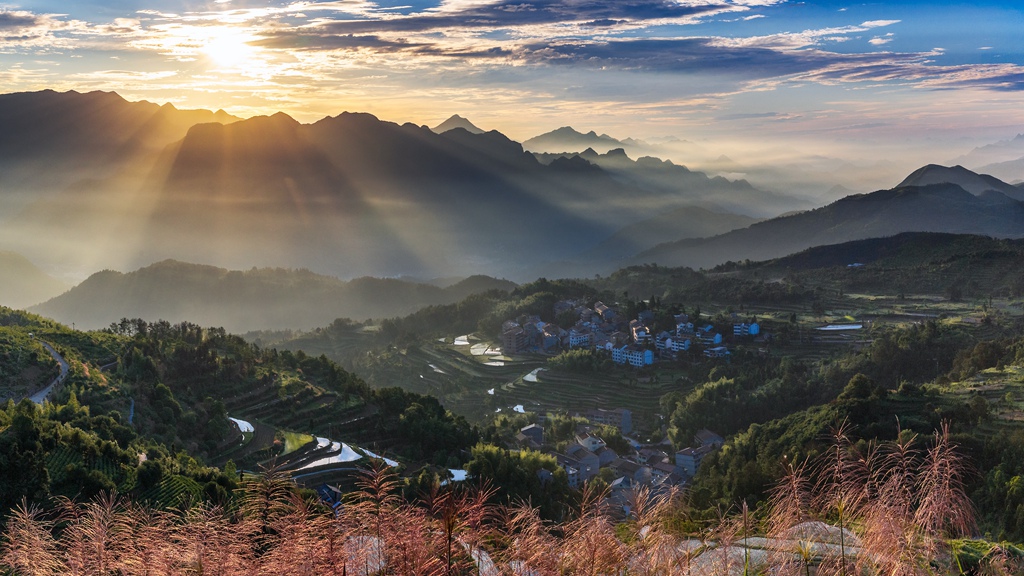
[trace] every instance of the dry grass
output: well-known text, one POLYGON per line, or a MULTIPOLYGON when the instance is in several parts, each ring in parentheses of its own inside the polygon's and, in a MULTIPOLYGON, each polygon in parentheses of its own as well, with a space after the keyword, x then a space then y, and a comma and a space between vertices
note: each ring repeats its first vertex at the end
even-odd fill
MULTIPOLYGON (((705 576, 735 574, 912 576, 961 573, 948 542, 975 530, 971 505, 964 492, 964 464, 945 426, 923 447, 915 436, 903 434, 898 441, 860 451, 851 443, 849 426, 834 429, 831 449, 821 462, 784 464, 784 474, 772 494, 762 526, 744 506, 688 540, 676 532, 681 498, 676 491, 635 490, 627 523, 616 531, 604 493, 586 487, 572 516, 559 523, 546 523, 527 501, 499 507, 488 488, 436 488, 414 504, 399 497, 399 479, 384 465, 365 471, 342 507, 335 512, 300 497, 286 475, 274 469, 246 481, 232 509, 196 504, 173 514, 147 510, 117 496, 105 495, 86 503, 65 502, 49 512, 24 504, 11 511, 0 553, 0 569, 19 575, 326 575, 517 576, 680 575, 705 576)), ((991 552, 980 573, 996 575, 1019 574, 1021 567, 1009 554, 991 552)))

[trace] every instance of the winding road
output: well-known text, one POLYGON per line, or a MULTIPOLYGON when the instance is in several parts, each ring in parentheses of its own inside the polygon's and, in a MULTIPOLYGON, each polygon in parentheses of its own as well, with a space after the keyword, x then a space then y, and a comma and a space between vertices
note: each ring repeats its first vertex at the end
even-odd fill
POLYGON ((44 347, 60 365, 60 374, 48 386, 28 397, 31 401, 37 404, 42 404, 52 391, 54 387, 61 383, 67 378, 69 371, 69 364, 51 345, 45 342, 40 342, 44 347))

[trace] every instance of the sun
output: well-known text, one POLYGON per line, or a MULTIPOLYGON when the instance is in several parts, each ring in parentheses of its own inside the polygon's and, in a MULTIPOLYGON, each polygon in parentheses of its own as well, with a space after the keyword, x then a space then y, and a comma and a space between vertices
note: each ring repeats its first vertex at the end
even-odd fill
POLYGON ((257 55, 259 49, 249 43, 256 38, 243 30, 224 28, 217 28, 209 31, 209 35, 206 39, 201 50, 215 65, 226 68, 237 68, 251 62, 257 55))

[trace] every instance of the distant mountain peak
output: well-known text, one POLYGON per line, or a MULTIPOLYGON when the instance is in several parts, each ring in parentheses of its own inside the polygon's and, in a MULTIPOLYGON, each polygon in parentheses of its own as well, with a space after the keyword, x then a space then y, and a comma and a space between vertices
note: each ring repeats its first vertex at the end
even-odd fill
POLYGON ((523 142, 524 148, 534 152, 548 152, 552 153, 580 151, 588 148, 592 148, 599 152, 624 146, 622 142, 606 134, 598 134, 593 130, 586 133, 581 132, 570 126, 564 126, 529 139, 523 142))
POLYGON ((949 167, 933 164, 929 164, 915 171, 895 188, 901 188, 913 186, 924 186, 936 184, 954 184, 977 196, 987 191, 993 191, 1000 192, 1017 200, 1024 200, 1020 193, 1019 189, 992 176, 978 174, 960 165, 949 167))
POLYGON ((468 119, 457 114, 454 114, 445 121, 430 129, 435 133, 440 134, 456 128, 461 128, 472 134, 483 134, 485 131, 476 126, 468 119))

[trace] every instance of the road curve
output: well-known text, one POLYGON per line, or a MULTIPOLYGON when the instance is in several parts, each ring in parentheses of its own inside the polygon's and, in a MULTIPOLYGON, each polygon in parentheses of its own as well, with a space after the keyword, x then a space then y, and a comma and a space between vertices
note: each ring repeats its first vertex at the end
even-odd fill
POLYGON ((52 381, 49 385, 28 397, 33 402, 42 405, 55 386, 61 383, 67 378, 69 371, 69 364, 51 345, 45 342, 40 342, 51 355, 54 359, 58 361, 60 365, 60 375, 52 381))

